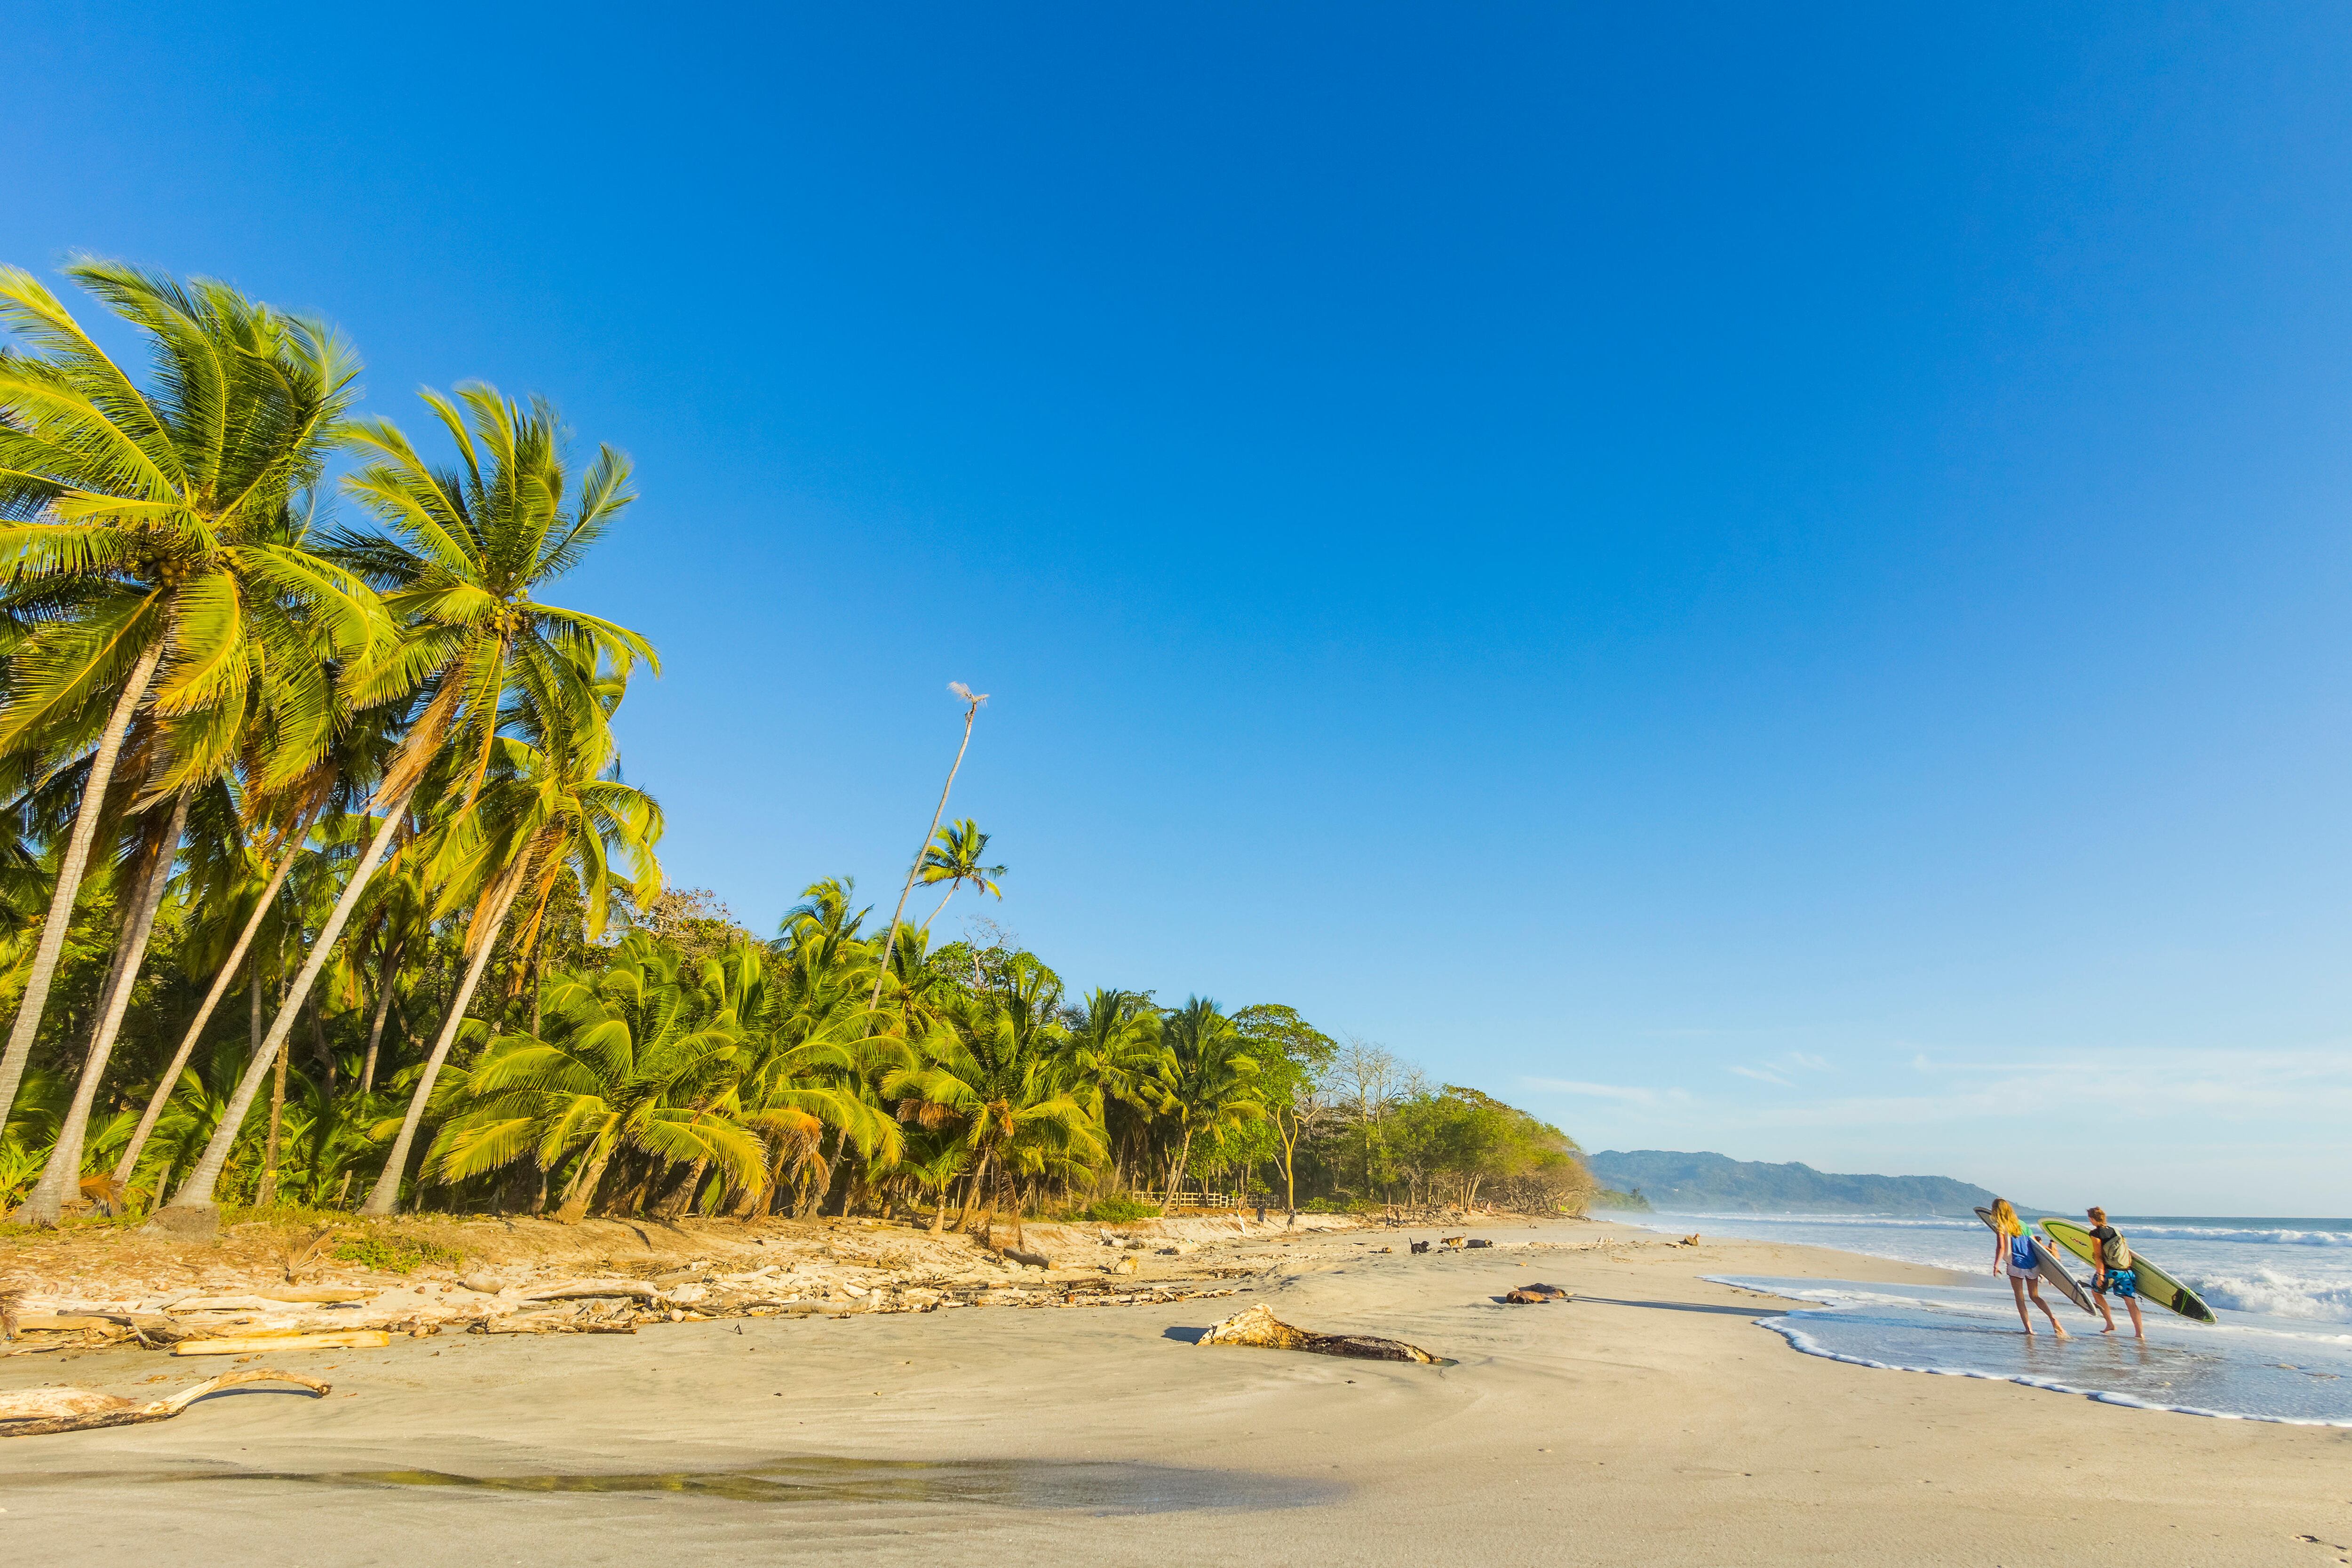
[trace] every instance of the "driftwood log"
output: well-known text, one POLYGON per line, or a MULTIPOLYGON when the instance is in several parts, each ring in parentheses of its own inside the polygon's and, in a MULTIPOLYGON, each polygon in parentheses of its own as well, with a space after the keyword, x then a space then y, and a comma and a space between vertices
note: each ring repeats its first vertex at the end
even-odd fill
POLYGON ((593 1279, 575 1281, 525 1292, 523 1300, 533 1302, 619 1297, 634 1298, 649 1301, 660 1300, 664 1293, 652 1283, 633 1279, 593 1279))
POLYGON ((1235 1345, 1291 1350, 1357 1359, 1410 1362, 1441 1365, 1452 1363, 1408 1342, 1365 1335, 1327 1335, 1302 1330, 1279 1321, 1262 1304, 1234 1315, 1211 1327, 1196 1343, 1202 1345, 1235 1345))
POLYGON ((328 1383, 269 1369, 249 1369, 205 1380, 163 1400, 143 1405, 118 1396, 76 1388, 48 1388, 17 1391, 0 1395, 0 1437, 35 1436, 161 1421, 176 1416, 194 1402, 230 1385, 262 1381, 293 1384, 320 1398, 332 1390, 328 1383))
POLYGON ((174 1356, 263 1353, 306 1351, 375 1348, 390 1344, 390 1334, 384 1331, 362 1330, 312 1333, 268 1334, 184 1339, 171 1348, 174 1356))

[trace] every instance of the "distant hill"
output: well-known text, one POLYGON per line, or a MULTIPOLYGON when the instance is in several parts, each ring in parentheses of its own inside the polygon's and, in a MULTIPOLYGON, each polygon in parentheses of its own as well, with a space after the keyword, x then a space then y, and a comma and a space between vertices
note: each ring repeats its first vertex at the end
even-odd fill
POLYGON ((1646 1151, 1608 1151, 1587 1155, 1587 1163, 1595 1177, 1607 1187, 1638 1193, 1657 1209, 1720 1212, 1781 1213, 1865 1213, 1906 1215, 1968 1215, 1975 1206, 1990 1204, 1996 1195, 1983 1188, 1946 1177, 1827 1173, 1801 1163, 1772 1163, 1736 1161, 1717 1153, 1646 1151))

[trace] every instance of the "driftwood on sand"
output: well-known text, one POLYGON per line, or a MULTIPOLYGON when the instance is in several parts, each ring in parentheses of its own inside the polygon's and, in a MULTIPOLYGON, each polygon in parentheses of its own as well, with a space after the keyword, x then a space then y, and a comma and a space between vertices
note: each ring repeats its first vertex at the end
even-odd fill
POLYGON ((35 1436, 160 1421, 176 1416, 194 1402, 230 1385, 262 1381, 293 1384, 318 1398, 331 1392, 331 1384, 271 1369, 248 1369, 205 1380, 163 1400, 142 1405, 121 1397, 78 1388, 41 1388, 0 1394, 0 1437, 35 1436))
POLYGON ((1200 1345, 1235 1345, 1291 1350, 1359 1359, 1411 1362, 1427 1364, 1452 1364, 1446 1360, 1403 1342, 1365 1335, 1327 1335, 1302 1330, 1279 1321, 1262 1304, 1235 1314, 1211 1327, 1196 1343, 1200 1345))
POLYGON ((390 1344, 390 1335, 383 1331, 362 1330, 313 1333, 257 1334, 184 1339, 171 1348, 174 1356, 263 1353, 300 1351, 375 1348, 390 1344))

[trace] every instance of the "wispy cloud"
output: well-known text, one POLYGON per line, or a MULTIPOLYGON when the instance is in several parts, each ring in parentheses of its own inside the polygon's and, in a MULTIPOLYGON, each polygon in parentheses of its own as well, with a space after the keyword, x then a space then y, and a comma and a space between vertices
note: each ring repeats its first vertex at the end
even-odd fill
POLYGON ((1783 1087, 1792 1087, 1790 1080, 1772 1071, 1763 1068, 1734 1064, 1727 1067, 1729 1072, 1753 1079, 1783 1087))
POLYGON ((1521 1079, 1523 1086, 1533 1090, 1608 1100, 1639 1106, 1654 1108, 1667 1103, 1687 1101, 1687 1092, 1677 1089, 1660 1090, 1645 1087, 1612 1085, 1580 1080, 1531 1077, 1521 1079))

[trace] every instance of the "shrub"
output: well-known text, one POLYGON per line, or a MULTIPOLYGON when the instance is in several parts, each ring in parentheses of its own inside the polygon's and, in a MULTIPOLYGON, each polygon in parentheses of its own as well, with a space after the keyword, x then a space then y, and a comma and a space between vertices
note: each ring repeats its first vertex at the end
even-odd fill
POLYGON ((1078 1217, 1085 1221, 1108 1224, 1121 1224, 1160 1217, 1163 1211, 1160 1205, 1133 1199, 1115 1197, 1097 1200, 1081 1212, 1078 1217))
POLYGON ((461 1255, 454 1249, 412 1237, 391 1234, 371 1234, 345 1238, 337 1244, 331 1254, 334 1258, 376 1270, 405 1274, 425 1266, 454 1266, 461 1260, 461 1255))

